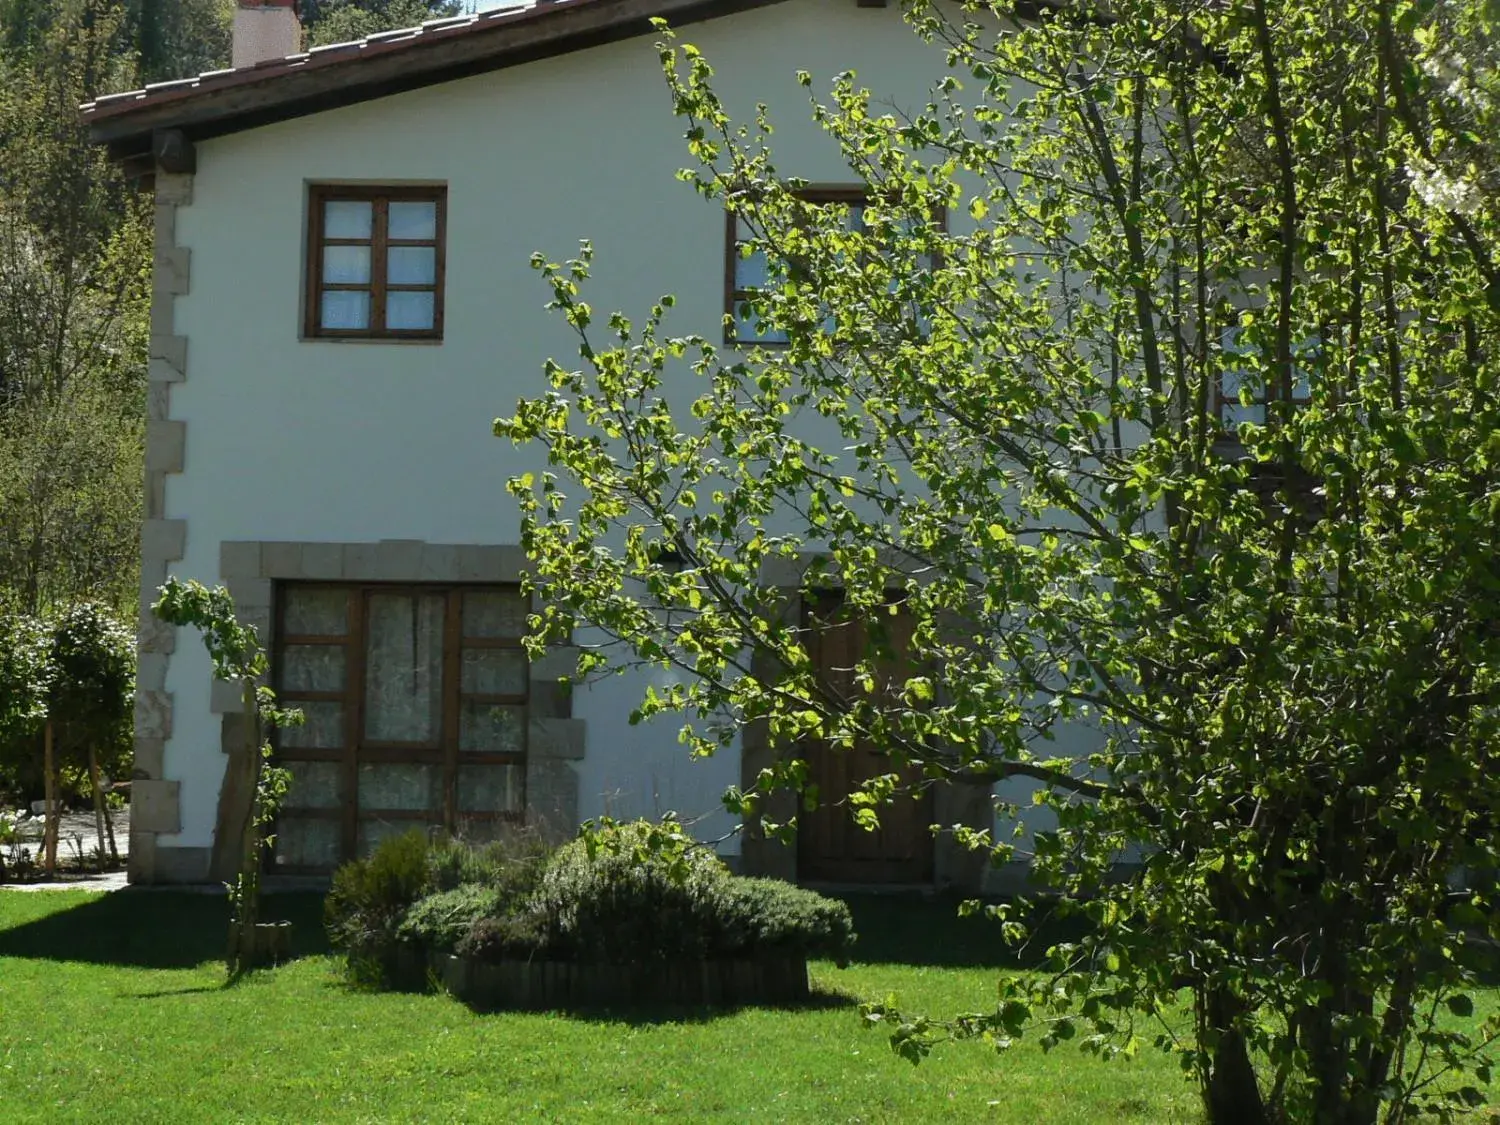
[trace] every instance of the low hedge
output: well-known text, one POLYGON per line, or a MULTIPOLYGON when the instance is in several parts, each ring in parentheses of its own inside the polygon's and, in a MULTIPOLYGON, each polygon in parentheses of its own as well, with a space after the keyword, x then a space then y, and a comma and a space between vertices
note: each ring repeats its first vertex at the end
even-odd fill
POLYGON ((563 960, 632 962, 709 957, 714 938, 714 903, 723 884, 732 877, 714 853, 696 844, 674 820, 658 825, 642 821, 605 827, 592 836, 580 838, 559 849, 546 866, 530 907, 543 921, 548 955, 563 960))
POLYGON ((731 877, 718 889, 716 902, 717 952, 722 955, 750 952, 775 952, 836 961, 840 968, 846 966, 856 938, 852 917, 846 903, 776 879, 731 877))
POLYGON ((331 940, 344 951, 354 978, 387 986, 412 979, 411 966, 433 952, 451 952, 486 963, 523 959, 595 964, 640 965, 763 957, 821 957, 845 964, 856 936, 846 904, 776 880, 735 877, 711 851, 694 842, 678 822, 607 824, 545 857, 535 841, 476 849, 450 841, 430 841, 418 831, 383 842, 369 859, 346 865, 337 872, 325 907, 331 940))
POLYGON ((479 918, 501 914, 528 900, 535 887, 546 853, 535 836, 521 832, 511 839, 480 846, 443 838, 432 840, 420 828, 382 841, 368 858, 345 864, 336 871, 325 904, 325 925, 332 945, 344 953, 351 977, 363 983, 389 985, 396 977, 407 979, 402 951, 450 950, 479 918))
POLYGON ((452 952, 478 921, 495 917, 500 912, 501 894, 496 888, 480 884, 465 884, 449 890, 443 890, 419 899, 407 909, 395 931, 395 940, 432 952, 452 952))
POLYGON ((524 907, 478 923, 457 947, 458 953, 490 962, 520 957, 591 963, 642 964, 672 960, 710 960, 772 953, 846 961, 856 936, 846 904, 777 880, 734 877, 710 851, 695 843, 675 821, 613 825, 559 849, 545 868, 536 891, 524 907))

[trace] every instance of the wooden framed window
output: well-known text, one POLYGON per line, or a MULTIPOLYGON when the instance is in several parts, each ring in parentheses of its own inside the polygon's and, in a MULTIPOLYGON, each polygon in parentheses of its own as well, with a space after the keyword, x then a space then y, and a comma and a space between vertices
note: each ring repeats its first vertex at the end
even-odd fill
POLYGON ((308 338, 343 339, 442 339, 446 216, 446 187, 369 188, 315 185, 310 195, 304 333, 308 338))
POLYGON ((305 712, 305 725, 277 732, 276 759, 292 773, 292 783, 277 822, 274 867, 285 872, 324 872, 349 859, 367 854, 381 839, 421 826, 484 841, 524 817, 529 669, 522 644, 530 600, 515 587, 462 587, 296 583, 278 587, 273 680, 282 701, 305 712))
MULTIPOLYGON (((724 283, 726 324, 725 343, 733 345, 785 345, 788 341, 785 330, 757 327, 757 317, 746 308, 745 302, 759 291, 782 284, 784 278, 774 274, 765 251, 746 252, 746 246, 752 239, 752 233, 744 218, 732 212, 726 212, 725 268, 724 283)), ((796 192, 796 198, 811 204, 840 204, 848 207, 847 223, 850 230, 860 229, 864 224, 864 213, 871 199, 864 187, 822 186, 803 189, 796 192)), ((946 228, 946 214, 938 218, 940 228, 946 228)))

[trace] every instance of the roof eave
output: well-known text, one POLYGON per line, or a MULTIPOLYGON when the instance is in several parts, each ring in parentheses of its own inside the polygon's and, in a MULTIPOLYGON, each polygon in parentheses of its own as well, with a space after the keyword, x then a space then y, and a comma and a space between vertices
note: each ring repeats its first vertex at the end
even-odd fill
POLYGON ((430 37, 386 38, 363 42, 357 52, 320 59, 317 52, 224 74, 210 88, 184 84, 183 88, 144 92, 136 99, 86 107, 83 114, 92 141, 107 145, 117 158, 149 153, 154 133, 176 129, 195 141, 482 73, 649 32, 654 17, 679 25, 774 3, 782 0, 564 0, 517 12, 514 17, 430 37))

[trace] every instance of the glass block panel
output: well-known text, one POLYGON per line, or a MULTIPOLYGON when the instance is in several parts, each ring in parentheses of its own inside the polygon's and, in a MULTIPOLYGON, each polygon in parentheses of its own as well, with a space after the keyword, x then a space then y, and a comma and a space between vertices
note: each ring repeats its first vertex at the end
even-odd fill
POLYGON ((340 645, 289 645, 282 652, 282 690, 289 692, 342 692, 345 687, 345 648, 340 645))
POLYGON ((503 705, 465 701, 461 704, 459 745, 461 750, 496 753, 523 753, 525 749, 525 708, 521 706, 503 705))
POLYGON ((395 742, 432 742, 439 727, 441 698, 444 597, 440 595, 378 595, 370 597, 366 663, 365 736, 371 740, 395 742))
POLYGON ((458 768, 457 785, 457 807, 461 812, 520 812, 524 810, 525 767, 521 766, 462 765, 458 768))
POLYGON ((341 806, 342 780, 342 764, 335 762, 288 762, 280 764, 292 774, 292 781, 282 806, 288 810, 306 809, 335 809, 341 806))
POLYGON ((278 735, 280 746, 284 748, 309 748, 332 749, 342 748, 344 741, 344 708, 342 703, 323 701, 318 702, 285 700, 284 705, 301 711, 306 719, 300 726, 282 728, 278 735))
POLYGON ((463 601, 463 630, 465 636, 479 638, 519 638, 525 635, 529 601, 518 590, 465 593, 463 601))
POLYGON ((357 852, 360 857, 366 857, 384 840, 414 831, 420 833, 425 837, 430 835, 429 828, 422 822, 406 819, 384 820, 377 817, 361 819, 358 825, 357 852))
POLYGON ((434 247, 394 246, 388 249, 388 262, 387 281, 394 285, 432 285, 436 283, 436 252, 434 247))
POLYGON ((285 591, 284 629, 290 635, 327 636, 342 636, 347 633, 348 593, 345 589, 333 587, 292 587, 285 591))
POLYGON ((329 245, 323 248, 323 281, 329 284, 368 284, 371 279, 371 267, 372 259, 370 246, 329 245))
POLYGON ((435 765, 417 764, 374 763, 360 766, 358 773, 358 802, 361 810, 432 810, 440 820, 443 806, 442 768, 435 765))
POLYGON ((317 868, 333 868, 341 861, 341 825, 338 820, 289 817, 281 817, 275 829, 275 860, 278 865, 317 868))
POLYGON ((461 686, 464 693, 506 695, 524 695, 527 690, 529 674, 526 656, 521 650, 505 649, 464 649, 462 656, 461 686))
POLYGON ((359 330, 370 328, 371 294, 365 291, 325 291, 322 297, 321 308, 321 324, 323 328, 335 330, 359 330))
POLYGON ((431 330, 435 325, 435 293, 428 291, 388 291, 386 306, 386 328, 393 330, 431 330))
POLYGON ((373 204, 368 201, 329 201, 324 204, 324 237, 331 239, 371 239, 373 230, 373 204))
POLYGON ((436 240, 437 204, 431 201, 394 201, 388 204, 388 235, 389 239, 436 240))

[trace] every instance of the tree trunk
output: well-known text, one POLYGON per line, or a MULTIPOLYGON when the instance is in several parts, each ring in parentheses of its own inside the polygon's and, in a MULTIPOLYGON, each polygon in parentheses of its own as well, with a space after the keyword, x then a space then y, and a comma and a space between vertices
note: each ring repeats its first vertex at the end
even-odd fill
POLYGON ((229 943, 226 960, 230 978, 235 978, 253 964, 259 911, 259 879, 261 859, 258 790, 261 773, 260 722, 254 681, 246 678, 243 682, 243 703, 245 714, 248 761, 246 771, 249 780, 250 810, 243 829, 239 876, 237 880, 233 917, 230 924, 229 943))
POLYGON ((107 835, 109 851, 112 865, 119 867, 120 857, 113 826, 112 817, 106 802, 103 807, 104 824, 107 835))
POLYGON ((101 786, 96 749, 91 740, 88 752, 88 760, 93 797, 96 826, 96 843, 99 872, 105 869, 105 823, 104 796, 101 786))
POLYGON ((57 784, 54 749, 54 728, 50 717, 44 726, 44 789, 45 811, 43 851, 44 871, 49 878, 55 876, 59 825, 59 811, 57 797, 57 784))
POLYGON ((1242 1006, 1239 1001, 1222 990, 1206 986, 1200 1000, 1202 1018, 1217 1035, 1217 1041, 1211 1052, 1210 1068, 1203 1088, 1206 1116, 1211 1125, 1270 1125, 1245 1038, 1237 1028, 1242 1006))

